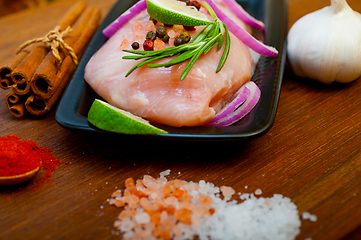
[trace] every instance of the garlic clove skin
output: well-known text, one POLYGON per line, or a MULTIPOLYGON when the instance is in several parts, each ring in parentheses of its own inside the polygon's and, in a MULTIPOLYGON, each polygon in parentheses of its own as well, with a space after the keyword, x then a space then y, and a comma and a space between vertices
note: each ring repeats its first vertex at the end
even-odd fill
POLYGON ((331 6, 326 7, 306 15, 299 19, 290 29, 287 40, 288 41, 287 50, 288 58, 294 72, 297 76, 304 77, 319 81, 330 85, 334 81, 343 83, 347 83, 355 80, 361 76, 361 14, 351 9, 345 0, 331 0, 331 6))

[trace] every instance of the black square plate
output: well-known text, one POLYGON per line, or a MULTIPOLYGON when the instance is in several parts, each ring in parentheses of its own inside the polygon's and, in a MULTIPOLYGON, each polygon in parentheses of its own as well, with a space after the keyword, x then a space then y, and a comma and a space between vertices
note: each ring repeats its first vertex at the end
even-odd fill
MULTIPOLYGON (((257 137, 268 131, 274 123, 280 93, 283 74, 286 58, 287 14, 287 0, 243 0, 238 1, 251 15, 265 23, 265 31, 264 38, 266 44, 274 47, 279 50, 279 55, 275 58, 265 57, 261 57, 256 67, 252 80, 258 85, 261 90, 261 98, 259 102, 256 106, 247 116, 231 126, 223 127, 184 127, 178 128, 167 126, 156 125, 168 132, 168 134, 150 135, 136 135, 140 137, 185 140, 243 140, 257 137)), ((99 129, 91 125, 87 120, 87 114, 94 99, 99 97, 84 80, 84 68, 91 57, 108 39, 100 32, 120 15, 134 4, 137 0, 119 0, 114 6, 101 25, 88 47, 74 75, 62 97, 56 112, 56 119, 60 125, 69 129, 108 133, 109 134, 118 134, 123 136, 126 134, 107 132, 99 129)))

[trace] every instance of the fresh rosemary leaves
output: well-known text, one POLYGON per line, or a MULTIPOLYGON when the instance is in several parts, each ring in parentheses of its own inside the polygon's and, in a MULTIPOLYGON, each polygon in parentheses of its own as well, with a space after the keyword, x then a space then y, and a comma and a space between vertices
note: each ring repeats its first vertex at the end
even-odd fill
POLYGON ((123 59, 130 59, 137 60, 146 58, 145 60, 136 65, 127 72, 126 77, 130 75, 133 71, 142 66, 147 64, 147 67, 151 68, 164 67, 168 67, 185 62, 190 59, 190 60, 180 76, 180 80, 184 80, 194 64, 202 54, 206 54, 217 44, 217 52, 221 49, 225 40, 225 47, 221 58, 216 70, 217 74, 222 69, 227 59, 230 49, 230 38, 228 30, 225 24, 216 17, 213 11, 209 6, 205 6, 214 18, 214 21, 204 27, 202 31, 189 43, 154 51, 144 51, 122 50, 126 52, 135 54, 136 55, 124 56, 123 59), (167 62, 159 64, 148 64, 150 63, 156 60, 173 56, 177 56, 167 62))

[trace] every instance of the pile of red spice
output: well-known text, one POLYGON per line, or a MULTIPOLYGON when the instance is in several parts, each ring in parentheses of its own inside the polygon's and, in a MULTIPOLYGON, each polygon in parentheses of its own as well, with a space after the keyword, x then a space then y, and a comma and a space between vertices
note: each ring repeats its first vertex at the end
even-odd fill
POLYGON ((62 163, 58 159, 51 154, 51 150, 40 146, 37 146, 35 142, 31 141, 20 141, 17 136, 8 136, 4 137, 0 137, 0 177, 7 176, 13 176, 23 174, 33 170, 40 166, 41 162, 41 175, 40 182, 44 182, 46 183, 50 181, 52 177, 53 171, 62 163))

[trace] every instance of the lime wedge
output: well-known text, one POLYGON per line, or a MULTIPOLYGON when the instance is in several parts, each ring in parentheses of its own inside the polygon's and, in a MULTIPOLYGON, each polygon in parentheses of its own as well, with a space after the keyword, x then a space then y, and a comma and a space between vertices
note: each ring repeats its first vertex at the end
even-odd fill
POLYGON ((192 6, 187 6, 185 2, 176 0, 146 0, 147 4, 147 10, 151 18, 152 18, 162 23, 172 25, 196 26, 205 25, 210 23, 209 19, 202 13, 192 6))
POLYGON ((130 134, 166 134, 167 132, 163 130, 151 125, 148 121, 140 117, 134 115, 129 112, 122 110, 111 105, 99 99, 95 99, 88 113, 88 121, 95 126, 103 130, 121 133, 130 134))

